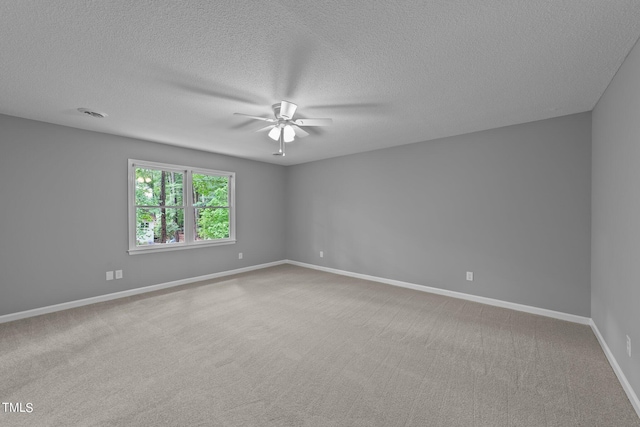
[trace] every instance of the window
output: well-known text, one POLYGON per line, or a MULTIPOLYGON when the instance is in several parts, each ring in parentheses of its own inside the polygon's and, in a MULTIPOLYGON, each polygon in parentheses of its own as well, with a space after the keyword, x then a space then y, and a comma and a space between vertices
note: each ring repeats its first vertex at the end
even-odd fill
POLYGON ((129 159, 129 253, 138 253, 235 243, 234 173, 135 160, 129 159))

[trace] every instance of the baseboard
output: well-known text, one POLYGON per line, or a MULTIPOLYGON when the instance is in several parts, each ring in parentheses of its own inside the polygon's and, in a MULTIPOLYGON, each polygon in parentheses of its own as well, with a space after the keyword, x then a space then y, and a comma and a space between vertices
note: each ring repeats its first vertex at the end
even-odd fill
POLYGON ((284 264, 285 260, 278 261, 230 270, 194 277, 138 288, 68 302, 4 315, 0 316, 0 323, 4 323, 21 319, 87 305, 126 297, 159 290, 183 285, 237 274, 284 264))
POLYGON ((341 275, 373 281, 410 289, 467 300, 494 306, 511 309, 518 311, 530 313, 586 325, 590 324, 591 319, 586 317, 561 312, 530 306, 484 297, 421 285, 357 273, 326 267, 286 259, 286 263, 302 267, 314 269, 341 275))
POLYGON ((4 315, 0 316, 0 323, 12 321, 77 307, 111 300, 187 284, 251 271, 270 267, 287 263, 298 266, 387 284, 400 287, 452 297, 515 310, 545 316, 587 325, 592 325, 591 318, 530 306, 479 296, 400 281, 352 272, 290 260, 278 261, 194 277, 138 288, 98 296, 4 315))
POLYGON ((631 386, 610 349, 605 341, 593 319, 591 319, 589 323, 596 337, 608 360, 612 368, 619 380, 631 403, 640 418, 640 400, 631 386))

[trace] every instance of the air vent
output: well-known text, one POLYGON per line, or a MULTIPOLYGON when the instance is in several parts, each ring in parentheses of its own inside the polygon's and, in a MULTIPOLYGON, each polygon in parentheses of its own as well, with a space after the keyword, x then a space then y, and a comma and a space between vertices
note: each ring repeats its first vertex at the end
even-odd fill
POLYGON ((78 108, 78 111, 88 115, 95 118, 103 118, 107 116, 107 114, 98 112, 84 108, 78 108))

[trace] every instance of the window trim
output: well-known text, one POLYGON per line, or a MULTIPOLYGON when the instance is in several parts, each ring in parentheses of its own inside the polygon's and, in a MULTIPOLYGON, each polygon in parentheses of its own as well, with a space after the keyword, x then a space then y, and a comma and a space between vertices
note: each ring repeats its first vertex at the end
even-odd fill
POLYGON ((198 248, 234 244, 236 243, 235 188, 235 172, 223 171, 179 165, 132 159, 128 159, 128 253, 131 255, 198 248), (183 198, 185 241, 166 245, 156 245, 138 246, 136 240, 135 172, 137 167, 183 173, 183 198), (212 240, 195 240, 192 231, 187 232, 187 230, 193 230, 195 225, 191 215, 186 215, 189 210, 194 209, 193 200, 192 173, 210 175, 225 176, 229 178, 229 238, 212 240))

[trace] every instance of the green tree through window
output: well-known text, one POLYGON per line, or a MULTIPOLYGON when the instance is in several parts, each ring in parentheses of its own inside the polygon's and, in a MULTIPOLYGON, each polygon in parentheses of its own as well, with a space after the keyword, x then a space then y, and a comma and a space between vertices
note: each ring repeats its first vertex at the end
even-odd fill
POLYGON ((234 230, 233 193, 233 173, 201 169, 194 169, 173 165, 130 160, 129 174, 133 192, 130 196, 130 251, 162 249, 160 247, 223 244, 235 242, 234 230))
POLYGON ((139 244, 172 243, 180 241, 180 235, 184 230, 183 187, 183 173, 171 172, 145 168, 136 168, 136 190, 135 194, 136 200, 136 238, 139 244))
POLYGON ((215 176, 195 173, 192 175, 193 187, 193 192, 196 232, 196 239, 219 239, 228 238, 230 234, 229 219, 229 178, 225 176, 215 176))

